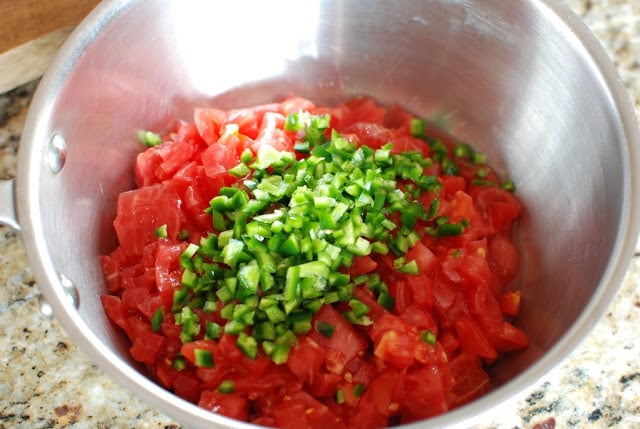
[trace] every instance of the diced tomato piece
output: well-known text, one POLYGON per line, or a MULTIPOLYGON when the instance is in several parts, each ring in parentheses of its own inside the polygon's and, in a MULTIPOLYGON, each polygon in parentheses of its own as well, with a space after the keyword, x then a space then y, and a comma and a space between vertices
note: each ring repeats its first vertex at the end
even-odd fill
POLYGON ((235 392, 254 396, 257 394, 270 392, 282 387, 299 385, 299 381, 285 365, 272 365, 267 367, 268 370, 259 376, 254 376, 241 373, 236 371, 233 377, 235 392))
POLYGON ((314 383, 305 387, 306 391, 315 397, 320 398, 333 398, 340 382, 344 380, 343 376, 336 374, 337 373, 323 371, 315 378, 314 383))
POLYGON ((410 131, 410 126, 411 120, 415 118, 415 116, 396 104, 394 104, 387 109, 385 116, 383 126, 390 128, 400 129, 407 133, 411 132, 410 131))
POLYGON ((400 404, 405 399, 404 395, 405 393, 403 384, 404 376, 400 371, 388 370, 375 377, 367 387, 367 391, 366 395, 369 396, 380 414, 387 416, 396 415, 400 412, 400 404))
POLYGON ((510 238, 502 234, 499 234, 492 237, 488 243, 488 252, 487 256, 492 269, 504 283, 511 281, 518 273, 520 269, 520 253, 510 238))
POLYGON ((325 360, 325 356, 324 352, 320 346, 308 337, 301 339, 300 343, 291 349, 286 363, 287 367, 297 376, 300 381, 306 384, 313 384, 316 379, 320 376, 320 369, 325 360))
POLYGON ((522 294, 521 291, 508 291, 503 293, 501 297, 500 304, 502 310, 505 315, 512 317, 518 315, 520 307, 521 298, 522 294))
POLYGON ((296 114, 302 111, 314 112, 315 108, 314 103, 307 99, 299 97, 289 97, 280 103, 279 108, 280 113, 285 116, 289 114, 296 114))
POLYGON ((453 376, 454 383, 447 393, 448 403, 451 408, 467 403, 485 393, 490 389, 490 380, 488 374, 483 370, 481 359, 472 354, 466 353, 461 353, 449 363, 449 367, 453 376))
POLYGON ((433 284, 434 305, 441 314, 446 312, 454 303, 456 299, 456 288, 442 269, 435 273, 433 284))
POLYGON ((140 320, 130 318, 129 320, 132 325, 132 330, 134 338, 132 339, 133 343, 130 349, 130 352, 133 358, 140 362, 148 364, 153 364, 157 359, 162 346, 165 340, 164 336, 151 332, 151 328, 149 324, 140 320))
POLYGON ((282 114, 274 112, 266 112, 263 116, 257 137, 251 147, 255 153, 257 152, 261 146, 266 145, 271 146, 280 151, 292 151, 295 141, 295 134, 294 134, 283 129, 285 120, 286 119, 282 114))
POLYGON ((314 325, 318 321, 328 324, 336 328, 330 338, 325 336, 313 329, 310 331, 310 336, 318 345, 326 350, 326 365, 329 370, 341 374, 346 364, 367 348, 368 344, 367 340, 359 333, 355 331, 353 325, 346 320, 339 312, 329 305, 324 305, 314 316, 313 321, 314 325))
POLYGON ((162 181, 172 178, 183 166, 189 162, 194 153, 194 148, 192 142, 182 141, 174 141, 172 142, 168 142, 157 147, 159 154, 162 159, 162 161, 156 170, 155 175, 162 181))
POLYGON ((101 295, 100 299, 103 307, 109 319, 121 328, 126 331, 128 336, 131 337, 132 334, 131 329, 126 319, 126 314, 122 304, 121 298, 117 296, 111 295, 101 295))
POLYGON ((144 299, 136 305, 137 310, 142 314, 150 321, 158 310, 163 310, 163 304, 162 297, 158 295, 154 295, 144 299))
POLYGON ((529 346, 530 340, 528 335, 524 332, 510 323, 505 321, 503 321, 501 325, 501 337, 496 345, 496 349, 502 352, 524 349, 529 346))
POLYGON ((332 413, 327 406, 320 402, 304 391, 299 391, 285 396, 279 403, 275 405, 273 411, 278 427, 285 429, 294 429, 303 428, 316 429, 337 428, 335 429, 345 428, 345 424, 332 413))
POLYGON ((394 310, 394 314, 400 314, 405 311, 408 306, 412 303, 412 291, 407 282, 404 276, 402 278, 388 284, 390 294, 394 297, 395 301, 394 310))
POLYGON ((437 261, 435 254, 426 246, 420 241, 419 241, 406 253, 405 257, 407 262, 415 260, 418 266, 420 273, 425 274, 430 274, 437 261))
POLYGON ((216 390, 204 390, 201 395, 198 404, 201 407, 222 415, 239 420, 248 420, 249 414, 249 404, 247 399, 243 396, 232 393, 221 393, 216 390))
POLYGON ((452 201, 452 208, 450 214, 450 221, 455 223, 459 223, 465 220, 470 222, 475 216, 475 209, 473 205, 473 200, 471 196, 465 192, 463 188, 454 192, 454 197, 452 201))
POLYGON ((381 316, 371 329, 370 335, 374 342, 374 355, 380 359, 398 368, 406 368, 414 363, 414 359, 415 343, 417 339, 417 335, 405 321, 400 317, 389 314, 381 316))
POLYGON ((364 122, 358 122, 346 128, 342 128, 342 123, 340 126, 344 132, 356 134, 360 143, 374 149, 379 149, 385 144, 394 139, 395 133, 379 124, 364 122))
POLYGON ((353 258, 353 262, 351 266, 348 270, 349 274, 353 277, 355 277, 372 272, 377 268, 378 264, 372 257, 367 255, 368 256, 357 256, 353 258))
POLYGON ((163 184, 159 184, 121 193, 118 199, 117 215, 114 221, 114 226, 121 247, 128 256, 141 255, 145 246, 156 239, 154 230, 163 225, 167 225, 168 238, 175 239, 180 231, 184 215, 181 209, 181 201, 179 195, 169 190, 163 184))
POLYGON ((172 384, 174 391, 177 395, 196 404, 201 396, 201 382, 195 374, 190 371, 183 370, 176 374, 172 384))
POLYGON ((443 175, 441 178, 444 188, 445 194, 449 196, 454 196, 458 192, 464 191, 466 188, 466 181, 464 177, 460 176, 447 175, 443 175))
POLYGON ((226 122, 227 116, 226 112, 218 109, 210 108, 196 108, 194 111, 194 121, 200 135, 208 145, 214 144, 220 136, 223 124, 226 122))
POLYGON ((472 285, 487 284, 491 274, 489 266, 486 259, 476 252, 470 253, 460 258, 459 263, 456 268, 456 270, 461 277, 463 284, 472 285))
POLYGON ((497 356, 497 352, 489 342, 476 323, 470 319, 460 319, 455 322, 455 327, 459 340, 461 349, 466 352, 481 357, 489 359, 495 359, 497 356))
POLYGON ((440 374, 436 369, 425 367, 410 371, 405 375, 403 384, 404 392, 404 400, 402 404, 402 422, 406 423, 417 420, 421 420, 430 417, 446 412, 448 408, 440 374))
POLYGON ((107 287, 110 293, 114 293, 118 291, 121 287, 121 277, 120 273, 121 267, 117 260, 111 256, 107 255, 100 255, 100 261, 101 265, 107 287))
POLYGON ((358 429, 366 429, 387 427, 389 418, 387 416, 380 413, 369 395, 365 395, 358 403, 355 409, 349 419, 349 428, 358 429))
POLYGON ((409 275, 405 276, 405 280, 409 289, 411 290, 411 303, 405 306, 405 309, 414 304, 420 306, 426 310, 430 310, 434 303, 434 299, 432 283, 428 276, 422 273, 415 275, 409 275))
POLYGON ((368 123, 378 125, 383 129, 382 125, 386 114, 386 109, 379 107, 372 98, 365 97, 355 98, 345 103, 346 109, 341 117, 340 128, 347 127, 352 124, 361 123, 368 123))
POLYGON ((211 340, 197 340, 192 342, 184 343, 179 353, 187 360, 194 365, 196 365, 196 350, 202 350, 207 351, 211 353, 215 364, 216 358, 219 354, 218 351, 218 347, 217 343, 211 340))
POLYGON ((240 134, 247 136, 253 139, 257 138, 259 132, 259 128, 263 115, 267 112, 279 112, 280 108, 280 104, 274 103, 269 103, 247 108, 235 109, 227 112, 227 119, 226 124, 234 123, 238 125, 240 134))
POLYGON ((511 225, 520 215, 522 211, 522 205, 513 194, 499 187, 491 187, 483 186, 476 189, 472 194, 474 201, 480 212, 489 222, 494 231, 499 232, 508 232, 511 225))
POLYGON ((430 329, 436 336, 438 332, 438 326, 436 321, 430 312, 424 310, 419 306, 414 304, 407 307, 405 311, 399 316, 407 322, 412 326, 414 326, 418 329, 423 330, 430 329))
POLYGON ((146 301, 150 295, 150 292, 147 288, 141 287, 137 288, 132 288, 124 290, 121 295, 123 307, 129 314, 133 314, 138 312, 138 305, 146 301))
POLYGON ((202 162, 207 176, 214 177, 222 175, 226 175, 228 170, 240 163, 240 158, 237 148, 240 144, 237 136, 232 136, 227 138, 225 144, 219 141, 209 146, 202 155, 202 162))
POLYGON ((387 309, 378 303, 373 294, 367 287, 356 287, 354 290, 354 296, 363 303, 369 307, 369 311, 367 314, 374 322, 380 317, 384 314, 388 313, 387 309))
POLYGON ((165 309, 170 310, 173 303, 173 297, 175 290, 182 287, 181 276, 182 278, 182 270, 179 264, 179 257, 185 249, 187 245, 186 243, 172 243, 167 241, 162 243, 158 248, 155 263, 155 279, 157 290, 162 298, 165 309))

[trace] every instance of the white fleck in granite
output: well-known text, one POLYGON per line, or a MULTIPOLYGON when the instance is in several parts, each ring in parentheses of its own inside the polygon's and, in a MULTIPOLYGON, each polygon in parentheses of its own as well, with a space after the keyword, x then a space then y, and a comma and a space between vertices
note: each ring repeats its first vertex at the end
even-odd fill
MULTIPOLYGON (((24 250, 17 234, 8 228, 0 226, 0 358, 0 428, 178 428, 177 424, 163 414, 152 409, 109 379, 76 348, 55 320, 43 316, 38 310, 39 291, 31 274, 24 250)), ((609 309, 583 344, 560 366, 542 379, 523 396, 505 404, 496 412, 477 422, 476 429, 530 429, 571 428, 640 428, 640 250, 634 258, 621 289, 609 309)), ((567 0, 568 5, 582 17, 609 53, 629 90, 637 112, 640 112, 640 0, 567 0)), ((0 180, 14 177, 18 142, 27 106, 36 85, 31 84, 0 96, 0 180)))

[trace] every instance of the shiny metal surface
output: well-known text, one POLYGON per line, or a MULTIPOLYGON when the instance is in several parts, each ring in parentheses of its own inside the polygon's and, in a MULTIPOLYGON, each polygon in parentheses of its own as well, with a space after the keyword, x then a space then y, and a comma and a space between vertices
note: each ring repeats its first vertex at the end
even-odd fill
POLYGON ((310 98, 319 103, 332 103, 359 94, 369 94, 384 103, 397 102, 421 116, 447 118, 456 134, 488 154, 493 165, 510 174, 528 208, 521 226, 521 243, 526 254, 521 281, 525 306, 517 323, 533 337, 530 349, 507 358, 493 369, 500 388, 471 404, 413 427, 465 427, 478 415, 513 397, 558 364, 594 325, 618 287, 631 256, 638 232, 640 179, 639 137, 634 114, 612 63, 583 24, 559 1, 446 0, 368 1, 327 0, 267 2, 255 1, 216 2, 191 0, 104 1, 71 36, 42 81, 29 112, 21 146, 16 194, 18 219, 35 275, 58 319, 82 349, 107 372, 147 402, 191 427, 250 427, 200 409, 177 398, 148 380, 128 357, 125 339, 108 325, 98 298, 104 287, 97 257, 115 246, 111 222, 118 193, 132 186, 131 168, 137 151, 136 130, 160 128, 176 118, 190 119, 194 105, 212 105, 229 108, 276 100, 290 93, 310 98), (60 169, 51 167, 49 142, 55 133, 67 144, 60 169), (69 299, 69 284, 73 284, 79 307, 69 299))

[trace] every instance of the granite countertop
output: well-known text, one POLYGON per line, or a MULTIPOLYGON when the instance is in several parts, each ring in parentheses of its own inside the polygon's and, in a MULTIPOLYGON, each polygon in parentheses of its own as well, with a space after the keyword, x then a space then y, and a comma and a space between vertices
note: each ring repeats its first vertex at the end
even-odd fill
MULTIPOLYGON (((77 348, 55 320, 40 312, 39 288, 33 277, 18 233, 0 225, 0 360, 0 428, 65 428, 179 428, 170 418, 152 409, 108 378, 77 348)), ((577 428, 640 428, 640 281, 640 245, 618 294, 594 330, 564 363, 542 379, 521 398, 516 398, 477 423, 477 428, 520 428, 524 429, 577 428)), ((615 63, 635 105, 636 112, 640 113, 640 0, 568 0, 570 7, 583 18, 604 46, 615 63)), ((33 82, 0 96, 0 180, 15 178, 19 138, 29 102, 37 83, 33 82)))

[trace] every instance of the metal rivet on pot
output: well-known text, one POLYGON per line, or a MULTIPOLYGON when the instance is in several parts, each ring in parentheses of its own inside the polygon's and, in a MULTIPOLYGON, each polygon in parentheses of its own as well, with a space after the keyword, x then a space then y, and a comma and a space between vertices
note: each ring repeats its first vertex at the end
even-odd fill
POLYGON ((63 290, 72 304, 78 309, 80 303, 80 299, 78 291, 73 282, 64 275, 60 275, 60 280, 63 290))
POLYGON ((56 173, 60 172, 64 165, 66 160, 66 155, 67 151, 66 142, 60 134, 57 133, 52 135, 49 143, 48 160, 49 166, 52 172, 56 173))
POLYGON ((53 310, 52 306, 48 303, 42 295, 41 294, 38 298, 38 302, 40 311, 43 316, 50 318, 53 316, 53 310))

